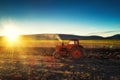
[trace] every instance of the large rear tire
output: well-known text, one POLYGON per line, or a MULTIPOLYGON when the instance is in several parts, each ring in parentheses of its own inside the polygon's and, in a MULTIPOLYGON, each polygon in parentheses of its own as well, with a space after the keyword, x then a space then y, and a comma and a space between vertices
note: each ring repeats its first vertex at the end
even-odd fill
POLYGON ((71 51, 71 57, 74 59, 79 59, 83 57, 84 55, 84 49, 79 47, 74 47, 71 51))

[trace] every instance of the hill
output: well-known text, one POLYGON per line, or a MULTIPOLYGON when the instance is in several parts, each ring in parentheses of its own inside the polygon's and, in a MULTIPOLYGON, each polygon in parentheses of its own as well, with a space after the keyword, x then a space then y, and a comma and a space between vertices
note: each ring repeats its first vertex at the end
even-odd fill
POLYGON ((105 38, 107 39, 120 39, 120 34, 118 34, 108 37, 105 38))
POLYGON ((112 35, 114 36, 105 37, 93 35, 91 36, 83 36, 68 34, 33 34, 31 35, 22 35, 23 38, 28 39, 42 40, 59 40, 57 39, 66 40, 73 39, 86 40, 99 40, 112 39, 120 39, 120 34, 112 35))
MULTIPOLYGON (((115 39, 119 40, 120 38, 120 34, 112 35, 114 36, 105 37, 93 35, 91 36, 83 36, 68 34, 31 34, 29 35, 21 35, 21 38, 27 40, 59 40, 57 39, 62 40, 66 40, 73 39, 86 40, 100 40, 111 39, 115 39)), ((0 39, 2 39, 2 36, 0 36, 0 39)))

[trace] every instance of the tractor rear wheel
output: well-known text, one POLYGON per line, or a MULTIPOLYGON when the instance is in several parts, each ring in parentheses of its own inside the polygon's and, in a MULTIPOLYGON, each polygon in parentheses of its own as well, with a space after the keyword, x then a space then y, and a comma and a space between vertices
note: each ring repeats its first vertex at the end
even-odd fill
POLYGON ((58 52, 54 52, 54 57, 55 59, 59 59, 60 57, 60 53, 58 52))
POLYGON ((71 57, 74 59, 81 59, 79 58, 83 57, 84 52, 83 49, 84 48, 76 47, 78 48, 73 48, 71 51, 71 57))

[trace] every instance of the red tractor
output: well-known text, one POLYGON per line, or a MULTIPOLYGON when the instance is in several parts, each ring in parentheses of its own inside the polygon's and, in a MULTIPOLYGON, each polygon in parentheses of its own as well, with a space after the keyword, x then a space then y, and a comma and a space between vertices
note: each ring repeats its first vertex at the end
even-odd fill
POLYGON ((62 57, 66 57, 75 59, 79 59, 84 56, 85 51, 83 47, 80 45, 79 44, 79 40, 75 39, 71 39, 71 41, 70 39, 68 43, 66 46, 63 42, 62 45, 60 45, 56 46, 56 51, 54 53, 54 58, 58 59, 62 57))

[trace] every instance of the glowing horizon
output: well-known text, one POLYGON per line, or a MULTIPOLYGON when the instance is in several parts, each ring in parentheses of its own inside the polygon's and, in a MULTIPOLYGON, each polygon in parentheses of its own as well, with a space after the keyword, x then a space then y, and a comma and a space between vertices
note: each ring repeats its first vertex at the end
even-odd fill
POLYGON ((86 27, 89 25, 79 24, 70 23, 68 24, 69 23, 64 23, 60 24, 59 22, 46 22, 48 21, 44 22, 43 21, 39 22, 32 22, 26 21, 22 22, 18 22, 14 20, 10 19, 5 19, 1 21, 1 25, 2 23, 1 27, 2 27, 0 35, 3 36, 9 36, 7 37, 12 39, 13 37, 13 39, 19 35, 23 35, 36 34, 70 34, 84 36, 89 36, 94 35, 101 36, 105 37, 110 36, 117 34, 119 34, 119 32, 120 30, 104 30, 95 28, 92 26, 86 27), (31 27, 34 26, 34 28, 28 28, 31 27), (48 29, 49 27, 53 27, 49 29, 48 29), (34 30, 35 28, 35 32, 34 30), (38 27, 39 26, 41 27, 38 27))
POLYGON ((18 2, 15 0, 11 1, 7 0, 3 1, 0 1, 0 13, 1 11, 0 18, 0 35, 4 35, 2 31, 4 27, 3 26, 2 24, 10 21, 10 22, 14 23, 17 28, 18 28, 19 34, 33 34, 52 33, 65 34, 84 35, 82 36, 96 35, 105 37, 110 36, 117 34, 120 34, 120 4, 119 6, 120 1, 118 0, 110 0, 108 3, 108 0, 84 0, 70 0, 69 2, 66 0, 63 1, 59 0, 35 0, 30 0, 29 2, 26 0, 20 0, 20 2, 18 2), (4 4, 1 3, 5 2, 4 3, 4 4))

